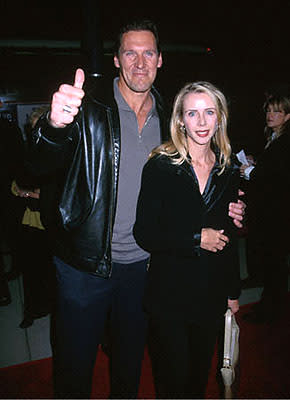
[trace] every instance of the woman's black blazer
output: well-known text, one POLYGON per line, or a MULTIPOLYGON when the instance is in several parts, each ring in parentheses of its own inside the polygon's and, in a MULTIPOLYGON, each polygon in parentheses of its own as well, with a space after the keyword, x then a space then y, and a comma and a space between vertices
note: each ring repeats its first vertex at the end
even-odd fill
POLYGON ((204 194, 200 194, 197 179, 189 163, 185 162, 179 166, 172 163, 169 157, 159 155, 150 159, 144 166, 134 229, 134 235, 137 242, 142 248, 151 253, 148 282, 145 292, 144 304, 147 312, 162 315, 174 314, 201 324, 208 323, 215 323, 225 312, 228 298, 237 299, 240 294, 240 285, 239 262, 237 242, 237 230, 228 214, 228 206, 230 202, 237 201, 239 184, 239 167, 233 163, 220 175, 216 174, 219 170, 216 164, 209 178, 204 194), (221 251, 215 253, 200 249, 198 238, 203 228, 224 229, 225 234, 230 237, 230 243, 221 251))

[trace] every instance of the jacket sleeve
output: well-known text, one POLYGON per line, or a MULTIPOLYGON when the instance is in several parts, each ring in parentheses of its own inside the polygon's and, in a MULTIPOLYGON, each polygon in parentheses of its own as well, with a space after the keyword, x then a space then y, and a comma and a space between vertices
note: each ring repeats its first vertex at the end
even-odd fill
POLYGON ((234 251, 233 256, 230 261, 230 266, 229 264, 230 269, 229 273, 231 278, 230 283, 228 287, 228 299, 233 300, 237 299, 240 297, 241 293, 241 287, 240 268, 240 264, 238 250, 238 240, 236 240, 234 246, 234 251))
MULTIPOLYGON (((241 291, 240 265, 239 246, 238 229, 233 223, 231 219, 229 225, 231 229, 232 245, 232 255, 230 258, 230 262, 229 266, 230 268, 229 273, 231 278, 230 283, 228 289, 228 298, 232 300, 238 299, 240 297, 241 291)), ((240 187, 240 177, 239 168, 236 167, 232 176, 231 185, 231 189, 232 193, 231 198, 234 202, 236 195, 238 198, 238 191, 240 187)))
POLYGON ((47 115, 45 115, 40 118, 27 141, 26 156, 26 160, 29 170, 38 175, 48 174, 63 168, 73 155, 75 147, 76 147, 79 135, 77 132, 78 128, 78 123, 75 122, 69 125, 65 128, 54 128, 50 126, 47 120, 47 115))
POLYGON ((159 167, 158 160, 152 159, 145 165, 142 175, 141 187, 138 200, 136 214, 136 219, 133 232, 137 244, 145 250, 151 253, 155 252, 178 253, 182 252, 183 255, 193 256, 199 254, 200 236, 201 226, 192 227, 189 233, 182 230, 176 229, 170 226, 170 216, 164 212, 164 205, 167 200, 165 186, 169 184, 169 179, 167 171, 159 167), (169 225, 169 229, 165 229, 164 220, 166 219, 169 225))

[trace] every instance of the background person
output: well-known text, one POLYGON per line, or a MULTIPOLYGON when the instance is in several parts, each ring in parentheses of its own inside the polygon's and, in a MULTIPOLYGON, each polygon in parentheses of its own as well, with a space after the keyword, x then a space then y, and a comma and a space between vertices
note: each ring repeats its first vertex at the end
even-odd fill
POLYGON ((239 308, 238 298, 240 294, 239 262, 236 230, 227 212, 227 203, 237 200, 239 185, 239 168, 231 154, 231 148, 227 134, 227 120, 228 114, 225 96, 216 88, 206 81, 187 84, 176 96, 171 121, 171 140, 154 150, 151 158, 144 167, 134 230, 134 235, 138 244, 151 254, 149 271, 144 303, 150 319, 150 340, 152 344, 154 372, 158 398, 204 398, 211 360, 219 330, 224 325, 224 314, 228 305, 235 314, 239 308))
MULTIPOLYGON (((266 125, 264 131, 266 142, 264 150, 268 148, 274 140, 278 138, 283 132, 283 127, 285 123, 289 120, 288 105, 288 101, 287 96, 269 95, 268 99, 265 103, 263 107, 265 112, 266 118, 266 125)), ((255 169, 255 161, 252 155, 246 155, 250 165, 243 164, 240 168, 241 174, 245 179, 249 180, 251 176, 251 172, 255 169)))
MULTIPOLYGON (((0 157, 0 194, 1 198, 0 217, 0 246, 1 250, 0 267, 0 306, 5 306, 11 303, 11 296, 8 283, 6 268, 2 251, 6 248, 11 253, 11 245, 13 241, 13 237, 14 231, 11 226, 11 221, 9 213, 9 200, 10 188, 14 173, 18 168, 18 160, 20 160, 22 156, 22 151, 21 131, 16 124, 0 116, 0 132, 1 136, 0 157)), ((12 264, 11 272, 16 270, 15 264, 12 264)))
POLYGON ((0 116, 0 131, 1 135, 0 156, 0 192, 1 198, 0 217, 1 247, 6 249, 11 255, 10 259, 11 261, 8 272, 4 269, 8 266, 2 266, 3 272, 4 285, 6 286, 7 280, 14 279, 20 274, 20 266, 16 264, 14 252, 16 221, 20 211, 12 207, 11 202, 12 195, 11 192, 11 184, 17 173, 23 169, 24 161, 24 155, 23 138, 21 130, 16 123, 0 116))
MULTIPOLYGON (((24 298, 24 314, 20 327, 24 329, 32 325, 35 319, 43 317, 51 313, 54 307, 56 282, 55 279, 55 270, 52 258, 51 248, 49 238, 41 219, 40 206, 41 187, 46 183, 47 179, 36 177, 25 168, 25 161, 23 161, 23 166, 16 171, 11 186, 10 206, 15 215, 13 243, 13 258, 18 268, 22 273, 24 298)), ((33 110, 29 116, 25 129, 26 140, 29 140, 30 132, 33 128, 41 115, 47 112, 48 107, 42 106, 33 110)))
POLYGON ((248 195, 249 210, 248 215, 248 229, 247 248, 250 280, 260 281, 264 288, 262 293, 261 300, 254 308, 252 313, 245 316, 248 321, 255 322, 271 322, 277 319, 285 308, 285 299, 288 289, 288 274, 289 234, 288 230, 290 219, 289 207, 290 195, 289 151, 290 145, 290 96, 284 96, 274 95, 269 97, 265 104, 267 142, 264 150, 249 174, 248 195), (262 199, 267 199, 267 206, 263 203, 262 199))

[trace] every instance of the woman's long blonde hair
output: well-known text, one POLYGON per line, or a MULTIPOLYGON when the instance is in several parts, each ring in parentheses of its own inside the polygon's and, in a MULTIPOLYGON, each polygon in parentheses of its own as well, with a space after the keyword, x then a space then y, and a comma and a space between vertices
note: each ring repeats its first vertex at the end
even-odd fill
POLYGON ((165 155, 172 158, 172 162, 179 165, 185 161, 189 163, 187 139, 183 124, 183 106, 185 96, 190 93, 203 93, 208 95, 214 102, 217 114, 217 129, 212 139, 212 144, 219 149, 220 153, 219 162, 222 174, 226 166, 230 164, 231 147, 227 132, 228 109, 226 99, 222 92, 209 82, 200 81, 200 82, 189 83, 184 86, 175 97, 170 124, 171 139, 165 143, 156 148, 151 152, 150 157, 159 154, 165 155))

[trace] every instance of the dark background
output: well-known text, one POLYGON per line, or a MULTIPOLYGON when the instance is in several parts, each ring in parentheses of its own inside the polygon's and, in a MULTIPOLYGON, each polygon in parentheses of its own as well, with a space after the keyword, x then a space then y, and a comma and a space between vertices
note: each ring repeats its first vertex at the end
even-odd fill
MULTIPOLYGON (((164 52, 163 56, 164 62, 155 84, 170 101, 181 86, 188 81, 207 80, 217 85, 225 94, 229 101, 230 113, 229 133, 236 151, 245 146, 248 151, 258 151, 263 141, 264 117, 262 107, 266 93, 277 91, 288 91, 290 66, 289 51, 289 31, 290 1, 180 1, 170 2, 131 1, 111 2, 107 0, 97 2, 103 41, 114 40, 119 27, 125 20, 135 17, 148 17, 154 20, 159 28, 161 43, 172 44, 194 45, 211 51, 181 52, 164 52)), ((83 40, 85 29, 84 14, 89 0, 80 1, 77 5, 68 1, 54 0, 44 3, 33 0, 21 1, 1 0, 1 38, 64 40, 83 40)), ((0 87, 2 91, 17 90, 24 101, 48 101, 53 93, 62 81, 71 82, 76 68, 84 62, 82 54, 56 55, 44 49, 36 54, 18 55, 6 49, 1 49, 0 74, 0 87)), ((106 55, 103 62, 103 74, 109 77, 115 75, 111 55, 106 55)))

